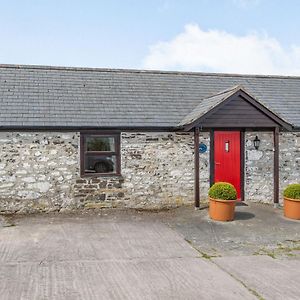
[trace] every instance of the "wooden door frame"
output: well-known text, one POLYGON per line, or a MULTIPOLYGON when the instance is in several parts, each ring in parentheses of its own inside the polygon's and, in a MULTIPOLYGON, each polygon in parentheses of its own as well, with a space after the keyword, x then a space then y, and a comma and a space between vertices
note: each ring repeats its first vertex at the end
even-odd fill
POLYGON ((210 132, 210 186, 214 185, 215 179, 215 157, 214 159, 215 153, 215 131, 233 131, 240 132, 240 187, 241 201, 245 200, 245 169, 245 129, 215 129, 211 129, 210 132))

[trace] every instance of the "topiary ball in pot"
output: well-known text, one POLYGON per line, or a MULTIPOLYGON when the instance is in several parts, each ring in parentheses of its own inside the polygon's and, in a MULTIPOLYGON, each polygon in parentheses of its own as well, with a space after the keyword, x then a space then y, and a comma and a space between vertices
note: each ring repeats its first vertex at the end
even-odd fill
POLYGON ((237 198, 237 192, 235 188, 232 184, 225 182, 218 182, 214 184, 213 184, 209 190, 209 197, 216 199, 227 200, 236 200, 237 198))
POLYGON ((283 194, 284 196, 284 216, 291 219, 300 220, 300 184, 298 183, 294 183, 296 184, 291 184, 286 187, 283 194))
POLYGON ((211 219, 219 221, 232 221, 234 218, 235 203, 237 198, 237 192, 235 188, 232 184, 225 182, 217 182, 210 188, 209 193, 209 215, 211 219))
POLYGON ((300 199, 300 184, 298 183, 294 183, 296 184, 291 184, 286 187, 284 191, 284 197, 286 197, 292 199, 300 199))

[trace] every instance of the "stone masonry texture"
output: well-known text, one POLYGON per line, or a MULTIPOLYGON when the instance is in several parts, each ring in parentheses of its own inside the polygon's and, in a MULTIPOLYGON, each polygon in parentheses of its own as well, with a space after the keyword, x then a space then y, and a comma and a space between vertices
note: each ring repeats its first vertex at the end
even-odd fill
MULTIPOLYGON (((194 194, 194 146, 193 133, 139 133, 125 132, 121 133, 121 176, 97 177, 80 177, 80 133, 73 132, 0 132, 0 212, 27 212, 73 210, 79 208, 123 207, 159 209, 166 207, 172 207, 193 202, 194 194)), ((245 184, 246 200, 265 202, 273 202, 273 137, 271 132, 246 132, 246 141, 245 184), (255 150, 252 142, 257 134, 261 140, 260 150, 255 150)), ((300 140, 300 133, 281 133, 280 138, 280 185, 281 191, 288 183, 299 182, 300 140)), ((209 185, 209 133, 200 131, 200 141, 208 146, 207 152, 200 154, 200 192, 202 201, 206 201, 209 185)))
POLYGON ((273 134, 272 132, 246 132, 245 135, 245 199, 254 201, 263 202, 273 202, 273 161, 274 157, 273 134), (253 141, 257 135, 261 141, 258 151, 254 148, 253 141))
POLYGON ((280 195, 282 195, 284 189, 288 184, 295 183, 300 183, 300 132, 295 133, 285 133, 280 135, 280 158, 279 156, 280 162, 280 195))
MULTIPOLYGON (((155 208, 159 207, 179 205, 193 201, 194 191, 194 143, 193 134, 189 133, 122 133, 122 174, 124 177, 124 187, 127 191, 124 201, 128 201, 128 206, 141 207, 147 206, 155 208)), ((200 154, 201 178, 200 193, 205 199, 207 194, 209 186, 209 150, 205 154, 200 154)), ((209 146, 209 133, 200 133, 200 141, 209 146)))
POLYGON ((79 137, 78 133, 59 133, 55 132, 47 133, 38 133, 26 132, 18 133, 10 132, 8 133, 0 132, 0 210, 6 212, 29 212, 58 210, 63 207, 76 207, 72 192, 74 183, 79 173, 78 155, 79 137))
MULTIPOLYGON (((245 137, 245 196, 246 200, 268 203, 273 203, 273 179, 274 181, 273 173, 274 151, 273 132, 246 132, 245 137), (261 141, 259 149, 255 150, 253 144, 256 134, 261 141)), ((279 147, 280 151, 279 156, 279 171, 280 199, 281 204, 283 200, 283 190, 288 184, 300 182, 300 132, 281 132, 279 138, 279 147)))

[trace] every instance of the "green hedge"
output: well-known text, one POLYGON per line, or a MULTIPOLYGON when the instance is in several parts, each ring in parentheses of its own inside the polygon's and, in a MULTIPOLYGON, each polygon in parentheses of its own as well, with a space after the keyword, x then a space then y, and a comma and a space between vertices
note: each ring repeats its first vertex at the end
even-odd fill
POLYGON ((211 187, 209 190, 209 195, 211 198, 225 200, 236 200, 237 198, 237 192, 235 188, 232 184, 225 182, 218 182, 211 186, 211 187))
POLYGON ((295 199, 300 199, 300 184, 298 183, 294 184, 291 184, 286 187, 284 191, 284 196, 288 198, 295 199))

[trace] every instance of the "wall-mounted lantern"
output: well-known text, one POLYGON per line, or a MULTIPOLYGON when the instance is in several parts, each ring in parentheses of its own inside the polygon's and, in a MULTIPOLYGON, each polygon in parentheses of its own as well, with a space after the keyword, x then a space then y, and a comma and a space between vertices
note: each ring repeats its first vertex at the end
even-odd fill
POLYGON ((255 149, 258 150, 260 145, 260 140, 257 135, 253 141, 253 144, 255 149))

